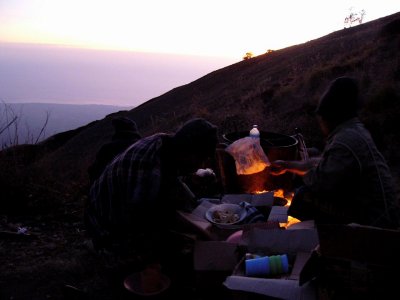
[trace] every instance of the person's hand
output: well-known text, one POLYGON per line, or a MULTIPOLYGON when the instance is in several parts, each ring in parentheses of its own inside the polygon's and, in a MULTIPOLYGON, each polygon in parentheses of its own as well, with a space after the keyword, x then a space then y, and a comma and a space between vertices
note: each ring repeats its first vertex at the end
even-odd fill
POLYGON ((286 173, 287 169, 287 162, 283 160, 278 160, 271 162, 271 164, 269 167, 269 171, 271 175, 275 175, 276 176, 281 175, 285 173, 286 173))

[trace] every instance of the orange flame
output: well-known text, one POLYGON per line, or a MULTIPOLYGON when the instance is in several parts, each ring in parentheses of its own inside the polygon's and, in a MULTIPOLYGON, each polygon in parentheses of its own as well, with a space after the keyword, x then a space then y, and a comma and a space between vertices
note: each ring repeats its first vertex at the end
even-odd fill
MULTIPOLYGON (((293 192, 289 192, 285 191, 282 189, 278 189, 273 191, 274 193, 274 197, 278 197, 283 198, 288 201, 287 202, 286 207, 289 207, 291 204, 294 194, 293 192)), ((286 223, 280 223, 280 227, 288 228, 290 226, 296 223, 300 222, 300 220, 291 216, 288 216, 288 222, 286 223)), ((254 193, 259 194, 270 192, 266 190, 262 190, 264 191, 257 191, 254 193)))

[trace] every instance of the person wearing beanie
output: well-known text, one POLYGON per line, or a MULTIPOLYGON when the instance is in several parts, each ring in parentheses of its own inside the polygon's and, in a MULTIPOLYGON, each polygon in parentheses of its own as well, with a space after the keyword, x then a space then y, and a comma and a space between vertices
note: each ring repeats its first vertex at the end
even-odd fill
POLYGON ((271 174, 278 175, 289 172, 299 175, 302 180, 303 184, 295 193, 292 203, 289 209, 288 214, 302 220, 313 219, 318 224, 326 223, 331 224, 343 224, 356 223, 364 225, 388 228, 400 228, 400 210, 396 191, 390 169, 383 156, 377 148, 370 134, 357 116, 362 103, 360 99, 358 83, 353 77, 339 77, 332 81, 318 103, 316 114, 321 130, 327 141, 321 156, 304 161, 276 161, 271 163, 271 174))
POLYGON ((358 111, 361 107, 361 101, 359 94, 358 84, 355 79, 348 77, 339 77, 332 82, 320 100, 315 113, 327 120, 335 126, 345 121, 358 115, 358 111))
POLYGON ((113 140, 121 138, 126 136, 131 138, 140 139, 141 137, 138 130, 136 122, 131 119, 127 117, 116 117, 112 119, 112 125, 114 128, 114 134, 112 138, 113 140))
POLYGON ((90 189, 89 204, 85 212, 85 224, 96 249, 106 249, 110 251, 129 251, 137 253, 148 264, 171 260, 168 249, 173 246, 168 239, 170 229, 174 226, 177 209, 187 209, 197 203, 191 192, 181 180, 182 176, 195 172, 202 167, 206 167, 207 161, 214 157, 218 140, 217 127, 204 119, 198 118, 188 121, 174 133, 157 133, 139 140, 115 158, 106 168, 90 189))
POLYGON ((88 169, 89 181, 89 187, 93 184, 96 179, 98 179, 105 168, 116 156, 125 150, 131 145, 141 138, 141 136, 138 130, 136 122, 131 119, 127 117, 115 117, 112 121, 112 125, 114 129, 114 133, 112 137, 111 141, 103 145, 99 150, 96 155, 95 161, 90 165, 88 169))

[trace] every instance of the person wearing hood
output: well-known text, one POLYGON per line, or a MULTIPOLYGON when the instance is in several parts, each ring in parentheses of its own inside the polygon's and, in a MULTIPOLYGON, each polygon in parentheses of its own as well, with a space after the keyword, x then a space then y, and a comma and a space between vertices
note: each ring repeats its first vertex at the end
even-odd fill
POLYGON ((112 125, 114 129, 114 133, 112 137, 111 141, 103 145, 97 153, 95 160, 92 165, 90 165, 88 169, 89 181, 90 187, 96 179, 98 179, 105 168, 116 156, 125 150, 131 145, 141 138, 141 136, 138 130, 136 122, 131 119, 127 117, 115 117, 112 121, 112 125))
POLYGON ((358 112, 361 107, 358 84, 354 78, 348 77, 340 77, 333 80, 326 91, 320 99, 316 112, 317 118, 322 132, 326 139, 326 144, 321 156, 304 161, 276 161, 271 164, 271 174, 279 175, 289 171, 302 177, 303 185, 296 191, 291 205, 288 214, 301 220, 313 219, 318 224, 324 223, 333 224, 347 224, 352 223, 387 228, 399 228, 400 212, 397 193, 389 166, 375 144, 370 134, 358 117, 358 112))

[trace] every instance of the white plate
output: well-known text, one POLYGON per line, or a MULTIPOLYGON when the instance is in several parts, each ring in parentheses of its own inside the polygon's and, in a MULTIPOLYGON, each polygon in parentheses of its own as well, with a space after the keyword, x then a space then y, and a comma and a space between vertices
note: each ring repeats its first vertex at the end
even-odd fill
POLYGON ((237 224, 241 222, 246 217, 247 213, 246 209, 237 204, 233 204, 225 203, 226 204, 221 204, 213 206, 206 211, 205 217, 208 221, 214 224, 221 226, 229 226, 237 224), (237 219, 233 221, 232 218, 228 217, 228 221, 218 222, 214 217, 214 215, 219 212, 222 214, 226 214, 231 217, 234 213, 235 214, 237 215, 237 219))

